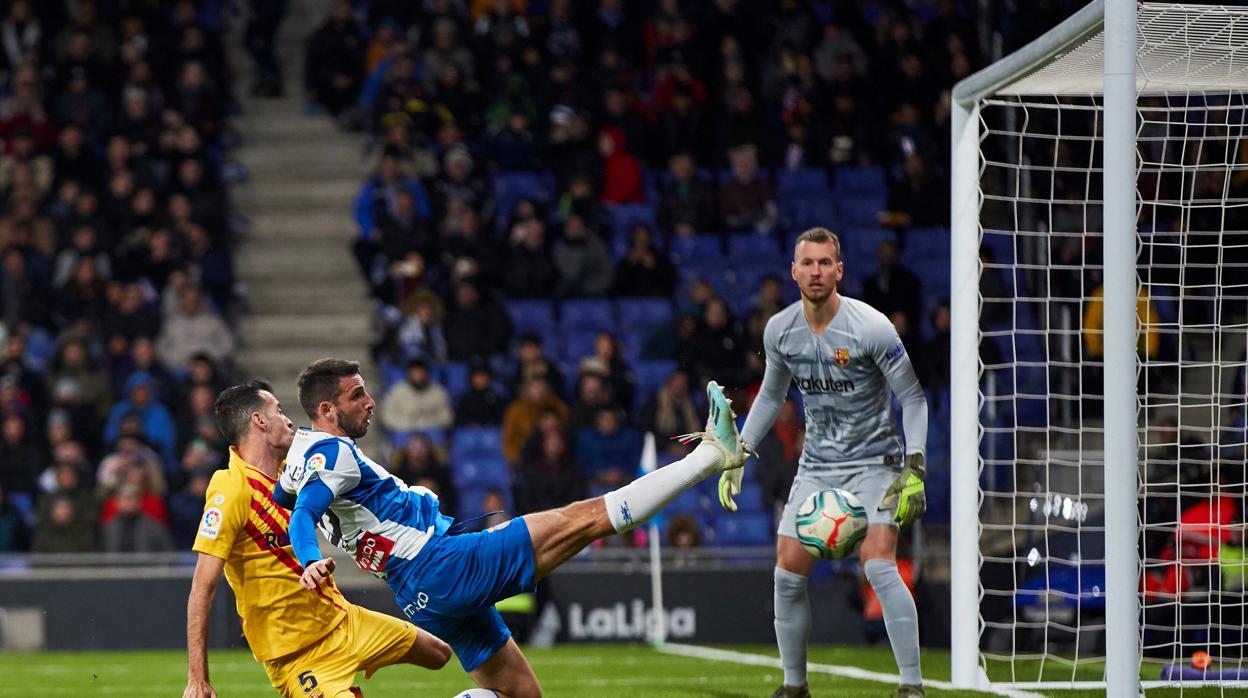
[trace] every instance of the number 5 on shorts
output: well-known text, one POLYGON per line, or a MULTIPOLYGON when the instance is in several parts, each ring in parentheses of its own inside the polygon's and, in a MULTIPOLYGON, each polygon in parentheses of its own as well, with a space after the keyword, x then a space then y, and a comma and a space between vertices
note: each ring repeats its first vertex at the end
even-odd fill
POLYGON ((301 674, 298 677, 299 682, 305 693, 310 692, 317 687, 318 681, 311 671, 306 671, 301 674))

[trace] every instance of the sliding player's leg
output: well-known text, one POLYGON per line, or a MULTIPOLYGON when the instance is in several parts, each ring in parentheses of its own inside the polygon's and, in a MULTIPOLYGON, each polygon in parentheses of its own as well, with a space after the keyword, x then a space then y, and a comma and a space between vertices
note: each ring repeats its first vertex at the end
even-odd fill
POLYGON ((468 674, 478 686, 492 690, 507 698, 537 698, 541 696, 540 684, 530 664, 513 638, 509 638, 506 643, 481 665, 468 674))
POLYGON ((597 498, 579 502, 554 510, 523 516, 532 539, 536 578, 541 579, 597 539, 631 530, 652 517, 677 496, 710 475, 745 464, 745 448, 736 427, 730 403, 716 383, 710 382, 707 387, 709 410, 706 431, 689 437, 701 439, 701 443, 686 457, 645 475, 631 483, 597 498))

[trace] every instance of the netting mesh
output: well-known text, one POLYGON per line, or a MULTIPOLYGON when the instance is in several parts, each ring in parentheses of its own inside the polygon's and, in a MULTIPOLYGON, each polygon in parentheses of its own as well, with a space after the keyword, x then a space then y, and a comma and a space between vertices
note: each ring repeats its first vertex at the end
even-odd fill
MULTIPOLYGON (((996 682, 1053 684, 1102 680, 1105 643, 1103 483, 1103 335, 1102 277, 1104 254, 1132 254, 1133 250, 1105 250, 1101 230, 1101 108, 1098 97, 1013 97, 981 101, 980 453, 981 457, 981 651, 988 673, 996 682)), ((1139 630, 1146 679, 1177 678, 1194 653, 1206 650, 1214 661, 1207 672, 1188 671, 1188 679, 1233 679, 1244 666, 1243 518, 1244 496, 1246 301, 1248 289, 1248 105, 1242 95, 1181 94, 1141 98, 1137 152, 1139 321, 1137 406, 1141 465, 1138 482, 1108 484, 1139 487, 1142 621, 1139 630)))

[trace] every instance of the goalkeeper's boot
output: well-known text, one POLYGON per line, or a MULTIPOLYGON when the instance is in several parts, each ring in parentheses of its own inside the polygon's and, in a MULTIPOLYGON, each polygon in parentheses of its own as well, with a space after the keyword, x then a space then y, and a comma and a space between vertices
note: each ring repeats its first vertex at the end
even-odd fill
POLYGON ((912 684, 902 684, 898 689, 896 696, 899 698, 925 698, 925 691, 922 685, 912 684))
POLYGON ((735 423, 735 414, 731 408, 731 401, 725 397, 722 387, 713 380, 707 383, 708 419, 705 431, 688 434, 678 437, 681 443, 689 443, 697 439, 716 448, 722 454, 722 462, 715 470, 722 471, 738 468, 743 466, 748 456, 748 448, 740 436, 735 423))
POLYGON ((797 686, 782 685, 772 694, 771 698, 811 698, 811 694, 807 685, 797 686))

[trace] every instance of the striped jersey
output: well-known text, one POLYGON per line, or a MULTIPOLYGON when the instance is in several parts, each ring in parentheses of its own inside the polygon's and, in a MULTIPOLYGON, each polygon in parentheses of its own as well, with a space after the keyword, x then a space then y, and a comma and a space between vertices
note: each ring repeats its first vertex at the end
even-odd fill
MULTIPOLYGON (((894 326, 883 314, 862 301, 842 296, 838 311, 822 335, 817 335, 807 322, 800 299, 770 318, 764 332, 766 371, 761 396, 779 405, 792 382, 803 395, 806 430, 805 444, 799 464, 853 466, 882 463, 901 467, 904 443, 894 421, 890 395, 895 392, 906 410, 907 437, 915 442, 904 446, 907 451, 923 451, 926 434, 926 405, 912 365, 894 326), (923 409, 908 409, 915 399, 923 409)), ((747 443, 756 444, 772 423, 774 412, 764 425, 748 417, 742 434, 747 443)))
POLYGON ((425 487, 409 486, 362 453, 352 439, 300 427, 294 438, 278 485, 294 496, 308 483, 318 480, 328 487, 335 497, 317 525, 327 540, 352 556, 360 568, 385 579, 390 565, 400 561, 414 559, 431 537, 445 533, 454 519, 441 513, 437 495, 425 487))
POLYGON ((272 492, 275 481, 260 470, 244 461, 232 446, 228 467, 213 474, 206 495, 205 508, 192 549, 225 560, 225 576, 235 596, 237 609, 250 648, 258 660, 267 661, 298 651, 320 640, 346 618, 347 602, 332 581, 311 593, 300 586, 299 580, 303 570, 295 558, 288 536, 289 513, 273 501, 272 492))

